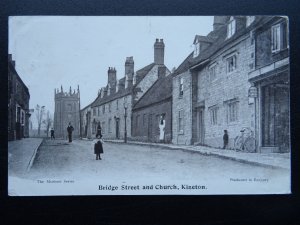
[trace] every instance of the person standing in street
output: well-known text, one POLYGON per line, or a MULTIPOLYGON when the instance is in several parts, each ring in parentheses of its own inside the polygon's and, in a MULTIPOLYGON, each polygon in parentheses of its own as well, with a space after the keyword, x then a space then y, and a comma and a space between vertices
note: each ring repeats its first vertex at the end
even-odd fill
POLYGON ((102 136, 102 134, 100 122, 98 122, 97 129, 96 138, 99 136, 103 137, 102 136))
POLYGON ((51 135, 51 140, 54 139, 55 139, 53 126, 50 131, 51 135))
POLYGON ((223 149, 227 148, 228 144, 229 137, 228 134, 227 130, 224 130, 223 141, 223 149))
POLYGON ((100 154, 104 153, 103 152, 103 142, 102 135, 96 135, 96 139, 93 141, 93 145, 92 145, 94 149, 94 154, 96 154, 96 160, 101 160, 101 158, 100 154))
POLYGON ((72 133, 74 130, 73 125, 72 127, 71 122, 69 122, 69 124, 67 128, 68 135, 69 143, 72 142, 72 133))

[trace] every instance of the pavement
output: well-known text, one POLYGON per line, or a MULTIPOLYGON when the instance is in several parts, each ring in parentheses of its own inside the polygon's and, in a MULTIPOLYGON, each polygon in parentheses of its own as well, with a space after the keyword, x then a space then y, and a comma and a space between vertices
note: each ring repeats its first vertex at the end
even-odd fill
POLYGON ((42 138, 24 138, 24 139, 13 141, 9 141, 8 144, 8 173, 11 175, 19 175, 24 174, 29 171, 33 163, 37 150, 41 144, 43 140, 42 138))
MULTIPOLYGON (((232 150, 227 150, 210 147, 204 146, 190 146, 169 144, 155 143, 150 143, 131 141, 127 141, 127 144, 153 147, 157 147, 172 150, 178 150, 192 152, 201 154, 209 156, 213 156, 225 159, 232 160, 253 165, 261 166, 266 167, 273 168, 277 168, 290 170, 291 162, 290 153, 253 153, 239 152, 232 150)), ((116 144, 120 143, 124 143, 124 140, 105 140, 105 142, 116 143, 116 144)))

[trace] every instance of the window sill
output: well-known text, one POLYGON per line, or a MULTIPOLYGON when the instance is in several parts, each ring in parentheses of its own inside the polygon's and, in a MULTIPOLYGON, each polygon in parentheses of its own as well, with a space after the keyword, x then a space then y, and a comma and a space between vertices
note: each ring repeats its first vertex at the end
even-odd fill
POLYGON ((289 50, 289 49, 287 46, 286 48, 280 49, 276 51, 272 51, 271 49, 272 55, 276 55, 284 51, 289 50))

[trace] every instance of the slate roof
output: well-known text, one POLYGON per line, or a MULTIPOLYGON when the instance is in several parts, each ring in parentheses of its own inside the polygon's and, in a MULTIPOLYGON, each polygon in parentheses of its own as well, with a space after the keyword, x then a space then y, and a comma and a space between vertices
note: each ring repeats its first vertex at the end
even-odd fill
MULTIPOLYGON (((132 93, 134 87, 136 87, 139 82, 147 75, 150 70, 154 67, 155 63, 152 63, 148 65, 137 71, 136 72, 136 83, 133 87, 125 89, 125 77, 121 78, 119 81, 119 88, 118 92, 111 93, 110 95, 104 95, 103 98, 101 98, 100 94, 92 104, 91 107, 95 107, 109 102, 118 98, 119 98, 123 97, 132 93)), ((107 85, 106 87, 105 86, 103 90, 107 90, 107 85)))
MULTIPOLYGON (((227 40, 227 24, 222 26, 218 30, 212 31, 207 35, 208 39, 213 40, 212 44, 208 47, 203 50, 197 57, 193 58, 193 52, 189 55, 175 71, 173 77, 186 71, 190 68, 209 59, 221 49, 229 45, 229 43, 233 42, 243 35, 252 30, 259 24, 266 21, 270 20, 272 18, 269 16, 257 16, 254 22, 250 26, 246 27, 245 22, 245 16, 237 16, 238 23, 236 33, 231 37, 227 40)), ((198 34, 196 37, 200 37, 198 34)))
POLYGON ((174 77, 170 74, 167 76, 159 79, 154 83, 150 89, 148 89, 146 93, 140 98, 138 102, 134 105, 133 110, 135 110, 146 107, 152 107, 150 106, 154 104, 168 99, 172 97, 172 77, 174 77))
POLYGON ((195 58, 194 58, 190 61, 191 65, 192 66, 193 66, 210 58, 211 56, 224 47, 228 46, 229 43, 233 42, 243 35, 249 32, 258 24, 263 20, 270 18, 271 17, 256 17, 255 21, 249 26, 247 28, 245 24, 246 23, 245 18, 244 16, 239 17, 238 15, 236 18, 238 20, 237 23, 236 27, 237 27, 235 34, 231 37, 227 39, 227 25, 224 25, 215 31, 210 32, 209 36, 213 36, 217 37, 215 41, 206 49, 202 52, 195 58))
POLYGON ((214 38, 209 36, 206 36, 196 35, 193 43, 195 44, 196 40, 198 40, 202 42, 209 42, 210 43, 214 41, 214 38))
POLYGON ((147 75, 150 70, 154 67, 155 63, 152 63, 148 65, 137 71, 136 72, 136 82, 135 86, 147 75))

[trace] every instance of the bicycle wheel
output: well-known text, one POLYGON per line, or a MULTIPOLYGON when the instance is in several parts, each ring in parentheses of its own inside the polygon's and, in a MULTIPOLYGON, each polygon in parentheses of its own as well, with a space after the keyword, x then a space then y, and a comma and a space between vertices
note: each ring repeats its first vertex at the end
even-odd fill
POLYGON ((250 153, 256 152, 256 142, 254 137, 248 137, 245 141, 244 148, 246 152, 252 152, 250 153))
POLYGON ((234 149, 237 151, 241 151, 242 150, 243 142, 242 137, 241 136, 237 136, 234 140, 234 149))

